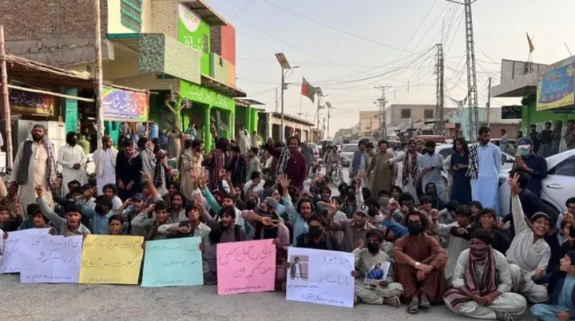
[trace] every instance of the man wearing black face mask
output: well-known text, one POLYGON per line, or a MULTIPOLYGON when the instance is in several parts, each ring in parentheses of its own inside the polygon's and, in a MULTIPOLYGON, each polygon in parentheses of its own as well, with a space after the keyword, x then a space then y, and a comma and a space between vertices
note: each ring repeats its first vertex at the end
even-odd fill
POLYGON ((368 304, 385 304, 397 307, 401 304, 399 298, 403 292, 403 287, 400 283, 394 282, 389 273, 390 263, 389 256, 380 249, 383 238, 382 230, 373 229, 367 232, 366 237, 367 242, 365 248, 363 240, 359 241, 356 249, 352 252, 355 257, 355 294, 358 299, 368 304), (387 274, 387 277, 383 277, 387 274))
POLYGON ((407 312, 413 314, 417 313, 420 308, 428 308, 433 304, 438 304, 442 302, 442 297, 446 290, 446 282, 444 274, 444 269, 447 259, 447 253, 436 240, 422 231, 429 230, 429 221, 425 215, 417 211, 411 210, 406 217, 405 224, 408 228, 409 234, 398 239, 393 246, 393 256, 396 261, 396 280, 404 286, 404 299, 408 304, 407 312))
POLYGON ((341 251, 341 247, 336 237, 330 234, 325 232, 327 221, 325 217, 313 213, 307 222, 309 229, 308 233, 303 234, 297 237, 296 247, 314 249, 336 251, 341 251))
POLYGON ((87 181, 87 176, 84 170, 84 165, 87 161, 87 157, 82 148, 77 143, 77 134, 74 132, 69 132, 66 136, 66 145, 61 147, 58 152, 57 164, 60 164, 63 168, 62 173, 63 177, 61 189, 62 195, 66 195, 69 191, 68 190, 67 183, 76 179, 83 186, 87 181))

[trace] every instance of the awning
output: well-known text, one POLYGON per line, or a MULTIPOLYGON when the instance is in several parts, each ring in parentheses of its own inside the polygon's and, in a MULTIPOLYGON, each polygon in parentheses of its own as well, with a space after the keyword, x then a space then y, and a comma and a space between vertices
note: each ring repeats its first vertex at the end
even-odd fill
POLYGON ((230 97, 247 97, 246 93, 236 88, 226 84, 222 83, 215 79, 209 76, 201 74, 201 85, 202 85, 213 90, 230 97))

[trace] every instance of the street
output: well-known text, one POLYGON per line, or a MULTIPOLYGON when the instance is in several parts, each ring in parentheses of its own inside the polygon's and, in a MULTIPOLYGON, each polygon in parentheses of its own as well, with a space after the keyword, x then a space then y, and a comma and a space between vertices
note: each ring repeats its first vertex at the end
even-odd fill
POLYGON ((284 293, 264 293, 223 296, 217 296, 216 286, 179 287, 169 288, 144 288, 137 286, 58 284, 19 284, 19 275, 0 275, 0 299, 3 320, 18 321, 31 321, 35 320, 50 321, 73 320, 100 321, 110 320, 167 321, 189 320, 200 321, 259 321, 312 320, 316 321, 347 320, 367 321, 396 320, 425 320, 429 321, 440 320, 461 320, 458 316, 447 311, 445 307, 435 307, 429 311, 423 311, 414 316, 405 312, 406 306, 395 308, 384 306, 370 306, 361 304, 352 309, 286 301, 284 293))

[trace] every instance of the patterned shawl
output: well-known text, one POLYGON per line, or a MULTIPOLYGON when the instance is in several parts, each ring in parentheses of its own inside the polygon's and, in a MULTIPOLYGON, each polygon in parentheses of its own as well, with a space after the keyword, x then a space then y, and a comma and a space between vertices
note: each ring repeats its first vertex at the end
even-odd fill
POLYGON ((56 187, 57 183, 57 179, 56 166, 54 156, 53 143, 52 145, 51 141, 44 137, 43 141, 43 145, 47 152, 47 168, 48 166, 47 173, 47 182, 49 187, 54 188, 56 187))
MULTIPOLYGON (((480 296, 484 296, 497 290, 496 277, 496 268, 495 264, 494 253, 491 246, 482 244, 483 245, 471 245, 470 247, 468 260, 466 267, 464 276, 465 286, 471 293, 476 292, 480 296), (481 281, 481 284, 476 284, 475 278, 477 265, 483 266, 484 270, 481 281)), ((444 297, 444 301, 456 309, 463 304, 473 300, 457 288, 452 288, 445 293, 444 297)))
POLYGON ((288 162, 291 156, 291 151, 290 153, 289 147, 284 147, 281 151, 278 161, 277 168, 277 176, 282 175, 286 174, 286 173, 288 162))
POLYGON ((416 184, 418 171, 418 156, 417 152, 407 152, 405 156, 402 171, 402 182, 405 187, 409 182, 409 176, 413 177, 412 178, 412 183, 415 187, 416 184), (410 162, 410 158, 413 160, 410 162))

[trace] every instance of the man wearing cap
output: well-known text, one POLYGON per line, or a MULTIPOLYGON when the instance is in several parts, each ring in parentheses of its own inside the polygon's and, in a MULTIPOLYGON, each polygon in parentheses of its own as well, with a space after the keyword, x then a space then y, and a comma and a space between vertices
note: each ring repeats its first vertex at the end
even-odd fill
POLYGON ((513 285, 512 291, 516 293, 521 294, 531 303, 541 303, 548 300, 548 294, 545 286, 535 284, 532 278, 542 276, 548 266, 551 255, 551 250, 545 238, 549 230, 550 222, 549 216, 542 212, 536 212, 530 218, 531 226, 527 225, 519 196, 521 188, 518 183, 519 179, 519 175, 515 174, 509 181, 510 188, 512 196, 512 207, 513 223, 516 234, 506 254, 507 259, 509 263, 513 285))
POLYGON ((363 204, 358 205, 352 219, 338 222, 334 222, 333 218, 337 210, 337 208, 333 200, 328 207, 328 220, 331 221, 331 227, 332 231, 343 231, 342 250, 343 251, 350 253, 355 249, 358 243, 361 239, 365 244, 366 238, 366 232, 375 228, 373 225, 368 222, 368 213, 369 209, 367 205, 363 204))
POLYGON ((531 139, 527 137, 524 137, 519 140, 518 145, 517 157, 513 169, 526 173, 531 177, 527 186, 529 190, 539 197, 541 194, 541 182, 547 175, 547 164, 545 158, 538 155, 534 154, 533 143, 531 139))

